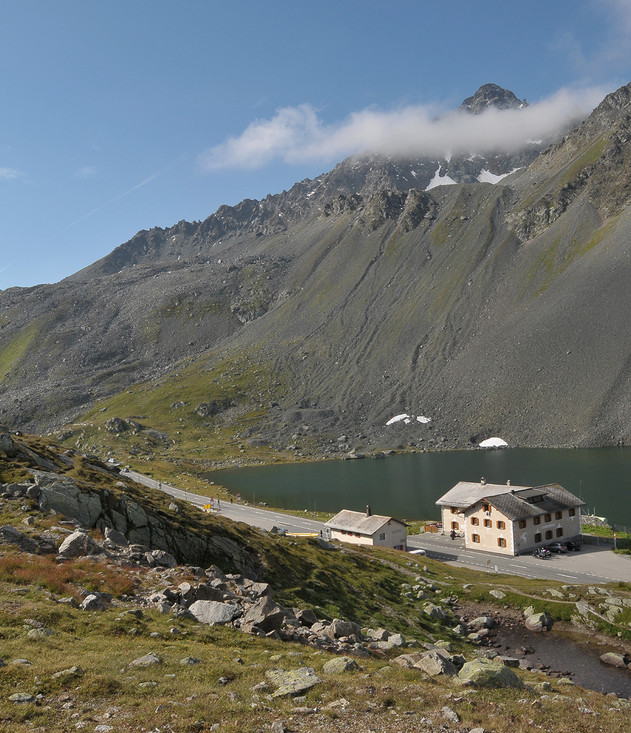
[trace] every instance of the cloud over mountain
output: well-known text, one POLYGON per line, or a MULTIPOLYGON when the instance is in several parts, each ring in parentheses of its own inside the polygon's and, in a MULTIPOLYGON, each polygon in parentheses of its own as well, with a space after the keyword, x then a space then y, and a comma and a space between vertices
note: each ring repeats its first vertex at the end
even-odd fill
POLYGON ((280 108, 272 118, 255 120, 240 134, 204 151, 199 157, 199 167, 207 171, 225 168, 258 168, 277 160, 292 163, 304 161, 330 161, 366 151, 392 156, 442 156, 451 154, 514 150, 527 145, 529 141, 548 139, 588 114, 603 97, 604 91, 596 87, 577 91, 564 89, 552 96, 521 109, 500 110, 491 108, 476 116, 458 111, 449 111, 438 114, 437 108, 427 105, 408 106, 389 111, 366 109, 359 111, 336 123, 325 123, 311 104, 280 108))

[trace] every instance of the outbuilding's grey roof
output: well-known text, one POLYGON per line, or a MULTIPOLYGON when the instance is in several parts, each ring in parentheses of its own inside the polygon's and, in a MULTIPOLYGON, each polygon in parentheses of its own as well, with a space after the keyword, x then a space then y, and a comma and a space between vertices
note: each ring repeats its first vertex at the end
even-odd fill
POLYGON ((405 523, 392 517, 381 515, 368 515, 364 512, 360 512, 349 510, 342 510, 324 524, 332 529, 342 530, 367 535, 372 535, 391 521, 395 521, 405 526, 405 523))

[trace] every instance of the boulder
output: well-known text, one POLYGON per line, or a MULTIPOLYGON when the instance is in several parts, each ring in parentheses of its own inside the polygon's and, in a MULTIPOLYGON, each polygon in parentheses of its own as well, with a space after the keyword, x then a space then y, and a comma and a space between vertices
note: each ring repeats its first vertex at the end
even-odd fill
POLYGON ((229 623, 236 617, 240 610, 236 605, 226 603, 207 600, 198 600, 193 603, 188 610, 200 623, 211 625, 220 625, 229 623))
POLYGON ((97 544, 87 533, 80 531, 76 531, 66 537, 59 547, 58 554, 66 558, 87 556, 85 555, 99 554, 102 550, 97 544))
POLYGON ((291 614, 285 609, 278 605, 269 596, 264 596, 255 602, 245 614, 243 620, 245 624, 253 625, 261 629, 267 633, 271 631, 278 631, 282 626, 284 619, 291 614))
MULTIPOLYGON (((221 602, 225 601, 227 597, 232 597, 232 594, 227 592, 218 587, 213 586, 211 583, 200 583, 197 588, 195 594, 195 600, 207 600, 221 602)), ((222 585, 225 587, 225 584, 219 584, 222 585)))
POLYGON ((296 619, 297 618, 303 626, 311 627, 315 623, 318 621, 317 617, 315 613, 312 609, 300 609, 295 612, 296 619))
POLYGON ((360 669, 355 660, 346 656, 342 656, 330 660, 324 664, 323 671, 327 674, 336 674, 360 669))
POLYGON ((619 668, 626 668, 627 664, 626 657, 621 654, 613 652, 608 652, 600 655, 600 660, 603 664, 619 668))
POLYGON ((94 594, 90 594, 83 600, 80 606, 83 610, 90 611, 102 611, 106 609, 106 605, 102 598, 98 595, 94 594))
POLYGON ((432 603, 426 603, 423 607, 424 613, 430 618, 443 622, 447 620, 447 616, 443 608, 432 603))
POLYGON ((413 666, 431 676, 436 676, 442 674, 447 676, 451 676, 455 675, 457 671, 455 666, 447 653, 442 650, 430 650, 420 655, 420 657, 413 666))
POLYGON ((156 654, 150 653, 140 657, 130 662, 128 666, 133 666, 146 667, 162 663, 161 660, 156 654))
POLYGON ((474 630, 478 630, 483 628, 490 629, 495 626, 495 621, 492 617, 486 616, 481 616, 474 619, 469 623, 469 627, 474 630))
POLYGON ((553 625, 553 620, 545 611, 540 613, 534 613, 525 617, 525 624, 526 628, 531 631, 538 632, 549 631, 553 625))
POLYGON ((518 675, 511 669, 493 660, 485 659, 481 658, 465 663, 458 674, 458 681, 462 684, 468 684, 479 687, 506 687, 520 689, 524 686, 522 681, 518 675))
POLYGON ((338 619, 334 619, 324 631, 326 634, 332 638, 348 637, 353 635, 359 638, 361 637, 361 627, 357 624, 353 622, 338 619))
POLYGON ((266 676, 276 689, 271 697, 278 697, 301 694, 321 683, 321 679, 317 676, 314 669, 309 667, 302 667, 294 670, 287 671, 279 669, 274 669, 266 671, 266 676))

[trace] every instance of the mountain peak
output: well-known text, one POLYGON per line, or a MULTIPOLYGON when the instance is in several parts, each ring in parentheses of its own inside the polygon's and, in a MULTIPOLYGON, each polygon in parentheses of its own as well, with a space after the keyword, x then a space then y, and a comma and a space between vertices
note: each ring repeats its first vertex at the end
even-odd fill
POLYGON ((479 114, 491 106, 500 109, 516 109, 527 106, 526 100, 519 100, 513 92, 492 83, 489 83, 481 86, 474 95, 465 99, 460 106, 460 110, 468 112, 472 114, 479 114))

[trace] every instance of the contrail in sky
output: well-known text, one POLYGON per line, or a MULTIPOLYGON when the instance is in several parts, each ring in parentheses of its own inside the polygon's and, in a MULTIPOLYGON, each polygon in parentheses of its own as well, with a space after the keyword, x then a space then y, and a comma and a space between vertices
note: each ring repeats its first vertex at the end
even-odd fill
POLYGON ((96 213, 129 195, 153 181, 168 171, 173 166, 170 163, 168 166, 144 179, 136 185, 95 208, 74 221, 66 227, 63 231, 67 231, 96 213))

